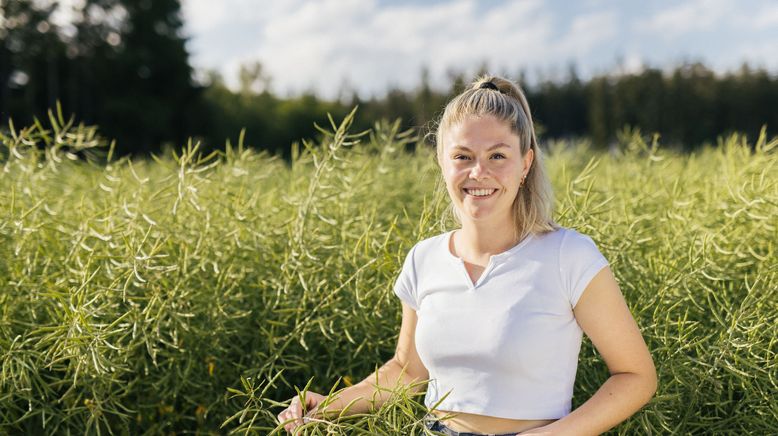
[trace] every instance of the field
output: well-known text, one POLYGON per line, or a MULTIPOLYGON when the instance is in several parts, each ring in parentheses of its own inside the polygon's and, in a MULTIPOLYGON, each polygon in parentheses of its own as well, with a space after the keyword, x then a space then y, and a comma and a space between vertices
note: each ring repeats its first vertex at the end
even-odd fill
MULTIPOLYGON (((54 115, 46 125, 5 129, 0 154, 0 433, 50 434, 271 433, 284 401, 303 388, 325 394, 361 380, 393 355, 400 319, 400 302, 390 290, 407 250, 418 240, 451 228, 445 217, 446 198, 432 152, 426 146, 407 151, 412 133, 398 131, 398 123, 379 122, 371 132, 347 134, 351 118, 333 123, 319 141, 296 146, 291 162, 235 144, 206 156, 193 144, 150 160, 116 159, 92 128, 76 125, 54 115)), ((778 319, 778 229, 778 140, 733 135, 690 155, 662 148, 661 140, 626 131, 610 153, 595 152, 585 141, 545 143, 546 164, 555 186, 557 222, 592 236, 609 261, 657 365, 660 386, 654 400, 611 434, 775 434, 778 417, 778 319)), ((398 387, 392 401, 374 413, 307 425, 308 434, 422 434, 423 398, 398 387)), ((573 408, 584 402, 608 376, 606 366, 586 339, 581 352, 573 408)))

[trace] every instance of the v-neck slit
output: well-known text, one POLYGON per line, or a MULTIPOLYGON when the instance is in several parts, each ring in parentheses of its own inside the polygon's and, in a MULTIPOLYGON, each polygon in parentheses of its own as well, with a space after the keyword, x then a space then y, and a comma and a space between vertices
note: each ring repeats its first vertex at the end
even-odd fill
POLYGON ((522 247, 527 244, 532 237, 532 233, 526 237, 516 245, 503 252, 497 254, 491 255, 487 264, 477 279, 474 282, 468 271, 464 260, 460 257, 454 255, 451 251, 451 241, 456 230, 451 230, 445 240, 445 251, 451 259, 455 261, 460 265, 460 269, 466 281, 468 290, 473 291, 483 283, 494 268, 495 264, 498 259, 505 258, 516 252, 522 247))
POLYGON ((464 260, 460 258, 456 258, 459 264, 466 280, 469 290, 474 290, 479 287, 482 283, 485 277, 491 270, 493 266, 492 258, 475 281, 471 278, 466 266, 464 260))

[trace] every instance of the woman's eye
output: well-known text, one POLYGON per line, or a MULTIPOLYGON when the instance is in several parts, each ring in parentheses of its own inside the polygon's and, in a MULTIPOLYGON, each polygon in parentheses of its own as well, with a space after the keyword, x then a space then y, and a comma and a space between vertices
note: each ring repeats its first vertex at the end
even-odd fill
POLYGON ((468 156, 460 155, 455 155, 454 158, 456 160, 465 160, 470 158, 468 156))
POLYGON ((504 155, 500 153, 497 153, 491 156, 494 158, 497 159, 505 159, 505 155, 504 155))

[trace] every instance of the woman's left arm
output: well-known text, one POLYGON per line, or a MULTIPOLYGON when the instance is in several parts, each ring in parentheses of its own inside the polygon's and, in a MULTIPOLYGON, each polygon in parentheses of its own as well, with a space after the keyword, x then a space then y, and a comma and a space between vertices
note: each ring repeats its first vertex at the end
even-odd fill
POLYGON ((551 424, 519 434, 594 435, 605 432, 628 418, 650 401, 657 389, 657 376, 654 363, 639 329, 630 312, 617 283, 609 267, 604 267, 591 281, 575 306, 574 311, 577 322, 605 361, 611 375, 592 397, 565 417, 551 424))

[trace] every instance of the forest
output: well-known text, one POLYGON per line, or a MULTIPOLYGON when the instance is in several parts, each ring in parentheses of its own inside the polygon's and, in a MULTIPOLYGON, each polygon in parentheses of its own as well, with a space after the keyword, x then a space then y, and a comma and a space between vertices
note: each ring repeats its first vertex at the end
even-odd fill
MULTIPOLYGON (((70 24, 58 25, 51 19, 58 6, 57 0, 44 4, 30 0, 0 1, 0 129, 7 129, 10 121, 19 126, 47 119, 49 110, 60 104, 64 114, 88 125, 99 125, 102 136, 116 140, 116 154, 142 155, 160 151, 164 146, 181 147, 190 137, 202 143, 202 150, 222 149, 228 139, 234 143, 244 129, 246 145, 288 157, 293 143, 304 138, 315 139, 317 131, 313 123, 326 124, 328 112, 339 119, 358 106, 353 128, 366 130, 378 119, 400 120, 403 128, 426 134, 446 101, 473 77, 452 68, 445 84, 431 83, 427 68, 419 70, 419 85, 413 89, 389 88, 383 96, 365 97, 345 89, 338 101, 325 100, 311 92, 286 98, 272 93, 271 80, 260 60, 241 66, 237 90, 229 87, 216 71, 205 72, 199 80, 189 62, 179 0, 85 0, 70 24)), ((580 78, 573 64, 563 78, 524 85, 541 139, 589 139, 596 148, 608 148, 624 131, 659 135, 664 146, 690 151, 733 132, 745 133, 753 142, 764 125, 769 137, 775 135, 778 124, 778 77, 769 71, 744 64, 737 70, 719 74, 700 62, 689 62, 670 68, 647 67, 637 72, 580 78)), ((525 71, 498 71, 524 84, 525 71)))

